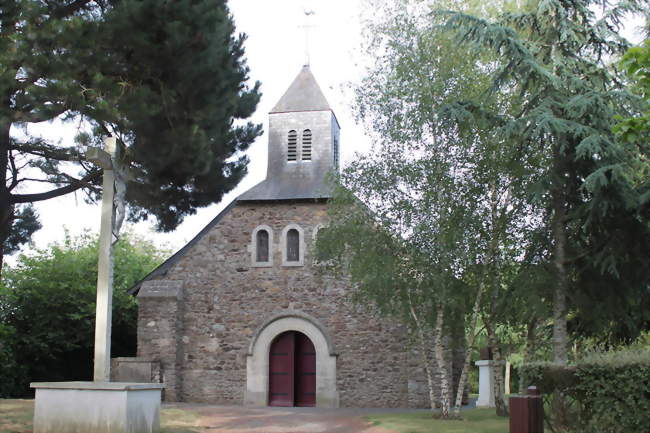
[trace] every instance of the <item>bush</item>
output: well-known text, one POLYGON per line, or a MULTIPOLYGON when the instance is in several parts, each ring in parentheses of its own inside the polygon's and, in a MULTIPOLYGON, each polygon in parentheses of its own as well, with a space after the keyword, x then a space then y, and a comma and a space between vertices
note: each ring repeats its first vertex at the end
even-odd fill
POLYGON ((650 432, 650 349, 629 349, 587 356, 571 367, 564 367, 548 363, 536 363, 525 365, 520 368, 520 373, 527 386, 533 385, 538 386, 544 395, 547 412, 547 421, 552 432, 614 433, 650 432))
MULTIPOLYGON (((29 381, 44 381, 88 380, 92 378, 97 268, 97 242, 95 236, 83 235, 78 238, 68 238, 61 244, 55 244, 46 249, 20 256, 16 266, 4 268, 0 288, 0 397, 21 397, 30 396, 29 381)), ((130 287, 154 268, 161 260, 160 254, 149 242, 126 233, 115 246, 115 269, 111 344, 113 357, 134 355, 136 350, 136 333, 137 307, 135 299, 126 292, 130 287)))

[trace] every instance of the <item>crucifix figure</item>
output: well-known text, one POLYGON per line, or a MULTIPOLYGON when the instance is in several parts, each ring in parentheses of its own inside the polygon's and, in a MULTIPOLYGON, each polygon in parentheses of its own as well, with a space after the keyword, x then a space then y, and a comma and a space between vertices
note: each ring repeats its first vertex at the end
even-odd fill
POLYGON ((304 28, 305 32, 305 61, 304 66, 310 66, 309 43, 309 34, 310 28, 316 27, 312 24, 309 24, 309 20, 316 12, 311 8, 304 7, 303 12, 305 16, 305 24, 299 27, 304 28))
POLYGON ((108 137, 105 141, 104 149, 90 147, 86 153, 86 158, 103 169, 103 184, 100 234, 98 250, 98 266, 96 312, 94 367, 94 382, 110 382, 111 330, 113 278, 113 245, 116 240, 124 214, 124 199, 125 183, 118 163, 119 151, 114 137, 108 137), (116 212, 118 217, 116 222, 116 212))

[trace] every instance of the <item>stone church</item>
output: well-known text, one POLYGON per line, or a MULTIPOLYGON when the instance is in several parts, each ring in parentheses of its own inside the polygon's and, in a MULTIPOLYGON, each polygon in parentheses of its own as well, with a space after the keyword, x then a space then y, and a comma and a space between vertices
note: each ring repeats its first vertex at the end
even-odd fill
POLYGON ((427 407, 429 403, 425 376, 419 364, 419 356, 410 350, 403 327, 349 301, 349 283, 326 276, 313 265, 312 247, 318 230, 326 225, 328 189, 323 185, 326 174, 339 166, 340 128, 336 117, 309 68, 305 66, 269 114, 268 143, 268 167, 266 179, 237 198, 208 224, 195 238, 150 274, 133 289, 139 302, 137 358, 117 359, 124 363, 145 363, 155 377, 166 383, 164 400, 267 406, 368 407, 427 407))

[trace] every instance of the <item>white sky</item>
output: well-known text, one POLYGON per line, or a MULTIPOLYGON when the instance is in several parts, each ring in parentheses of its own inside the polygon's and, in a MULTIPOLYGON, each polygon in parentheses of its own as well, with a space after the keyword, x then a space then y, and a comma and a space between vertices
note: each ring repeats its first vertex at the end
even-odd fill
MULTIPOLYGON (((150 222, 135 224, 125 222, 123 228, 132 229, 163 245, 169 245, 175 250, 181 247, 197 233, 229 203, 236 197, 263 179, 266 174, 268 113, 291 83, 305 62, 305 23, 304 8, 312 9, 317 13, 310 19, 309 44, 311 69, 341 124, 341 155, 343 163, 351 158, 354 152, 369 148, 368 140, 355 124, 350 108, 351 94, 346 84, 356 80, 359 74, 355 59, 359 58, 360 30, 360 15, 364 0, 322 0, 317 2, 304 0, 229 0, 229 6, 235 19, 236 31, 248 34, 245 49, 252 82, 259 80, 262 84, 262 97, 252 121, 264 124, 265 134, 257 139, 248 152, 250 159, 248 175, 221 203, 198 210, 197 214, 189 217, 172 233, 155 233, 150 222)), ((89 229, 97 232, 99 228, 99 205, 85 205, 81 192, 36 204, 43 228, 34 234, 33 242, 36 247, 43 247, 52 242, 63 240, 65 229, 73 234, 89 229)), ((72 143, 74 128, 65 129, 45 123, 38 131, 45 136, 58 138, 64 143, 72 143)), ((13 263, 16 257, 7 257, 7 263, 13 263)))
MULTIPOLYGON (((310 64, 313 72, 341 125, 341 158, 344 165, 357 152, 368 151, 370 144, 361 127, 355 124, 350 106, 352 95, 348 84, 359 80, 361 72, 360 48, 363 17, 370 17, 377 12, 369 9, 368 0, 229 0, 229 6, 234 17, 237 31, 249 35, 245 47, 252 82, 258 80, 262 82, 262 99, 252 120, 263 124, 265 132, 251 147, 248 152, 250 159, 249 174, 221 203, 198 210, 197 214, 189 217, 172 233, 155 233, 150 222, 135 224, 125 222, 124 228, 131 229, 175 250, 181 247, 197 233, 229 203, 236 197, 263 179, 266 175, 268 111, 280 98, 299 71, 305 60, 304 8, 313 9, 316 13, 312 18, 309 38, 310 64)), ((36 204, 43 227, 33 237, 34 246, 41 247, 64 238, 64 229, 75 235, 86 229, 97 232, 99 227, 99 205, 86 205, 80 192, 36 204)), ((56 138, 67 144, 72 142, 74 128, 65 129, 47 124, 38 129, 46 136, 56 138)), ((626 37, 633 36, 635 24, 628 26, 626 37)), ((16 257, 6 257, 8 263, 13 263, 16 257)))

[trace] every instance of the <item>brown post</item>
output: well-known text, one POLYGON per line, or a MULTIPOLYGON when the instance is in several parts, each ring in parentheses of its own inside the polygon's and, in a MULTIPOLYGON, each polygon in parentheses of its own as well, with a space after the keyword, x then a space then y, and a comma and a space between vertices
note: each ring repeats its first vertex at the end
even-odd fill
POLYGON ((509 398, 510 417, 509 430, 510 433, 544 433, 543 416, 543 401, 540 391, 534 386, 527 388, 527 395, 514 395, 509 398))

